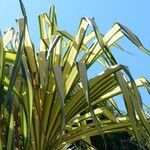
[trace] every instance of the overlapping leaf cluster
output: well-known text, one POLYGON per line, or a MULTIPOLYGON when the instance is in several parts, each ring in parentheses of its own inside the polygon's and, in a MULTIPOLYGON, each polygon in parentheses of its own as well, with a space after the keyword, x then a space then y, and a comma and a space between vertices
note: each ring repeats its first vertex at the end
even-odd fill
POLYGON ((83 140, 88 149, 92 149, 93 147, 90 142, 90 137, 98 134, 102 135, 105 144, 105 139, 104 134, 109 133, 125 131, 132 135, 138 142, 140 148, 144 143, 150 149, 150 126, 148 118, 142 106, 142 100, 138 88, 144 86, 149 92, 149 82, 144 78, 134 80, 129 70, 126 66, 118 64, 111 51, 111 47, 121 48, 116 42, 125 36, 141 50, 149 55, 149 51, 145 48, 137 37, 127 28, 116 22, 106 35, 102 35, 99 31, 94 20, 89 18, 82 18, 76 36, 74 36, 65 31, 58 31, 55 8, 51 7, 49 13, 39 14, 40 36, 40 47, 38 53, 35 49, 30 37, 28 29, 27 18, 24 7, 20 0, 23 18, 16 19, 20 30, 16 32, 13 28, 9 28, 4 35, 0 34, 0 123, 0 149, 5 149, 10 150, 15 148, 22 149, 44 150, 45 149, 66 149, 72 143, 78 140, 83 140), (99 67, 105 67, 104 72, 89 80, 87 76, 87 70, 97 61, 101 62, 99 67), (127 111, 126 115, 122 114, 114 99, 116 95, 122 95, 127 111))

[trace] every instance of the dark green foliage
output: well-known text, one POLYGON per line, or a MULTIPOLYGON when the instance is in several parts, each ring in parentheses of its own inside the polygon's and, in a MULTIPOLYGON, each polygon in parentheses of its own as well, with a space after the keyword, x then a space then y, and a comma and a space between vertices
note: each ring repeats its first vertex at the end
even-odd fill
MULTIPOLYGON (((107 145, 107 149, 110 150, 139 150, 140 148, 138 144, 133 138, 133 137, 126 132, 121 132, 123 133, 115 133, 105 134, 105 137, 107 145)), ((95 135, 97 136, 92 136, 91 139, 91 144, 95 146, 97 149, 98 150, 104 150, 104 146, 102 137, 99 135, 95 135)), ((148 150, 148 147, 147 149, 145 145, 144 147, 144 143, 141 148, 143 150, 148 150)))

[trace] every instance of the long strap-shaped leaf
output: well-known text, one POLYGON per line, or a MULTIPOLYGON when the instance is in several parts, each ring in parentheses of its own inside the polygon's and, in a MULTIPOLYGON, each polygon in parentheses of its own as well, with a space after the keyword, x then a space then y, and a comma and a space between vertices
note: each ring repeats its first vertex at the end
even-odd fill
MULTIPOLYGON (((133 105, 133 101, 131 91, 127 87, 127 85, 124 79, 125 78, 123 78, 121 73, 116 73, 116 76, 119 83, 121 89, 123 93, 124 98, 126 105, 129 117, 130 117, 130 119, 133 129, 135 135, 137 140, 139 143, 140 146, 140 135, 138 130, 139 128, 135 114, 134 108, 133 105)), ((136 101, 136 100, 137 99, 133 100, 136 101)))
POLYGON ((32 116, 33 100, 33 91, 30 77, 28 67, 27 69, 27 64, 25 56, 23 56, 22 59, 23 63, 22 67, 23 75, 24 73, 27 89, 27 95, 26 106, 26 110, 28 114, 26 115, 28 115, 26 119, 27 119, 27 128, 28 126, 27 130, 27 134, 26 132, 27 136, 26 138, 27 140, 25 142, 26 145, 25 146, 27 150, 29 145, 30 134, 31 130, 30 132, 32 120, 32 116))
POLYGON ((125 36, 132 42, 140 49, 145 53, 149 55, 150 55, 150 51, 143 46, 143 45, 137 36, 125 26, 119 23, 115 23, 114 25, 109 32, 105 35, 104 40, 108 41, 108 43, 112 43, 112 41, 116 41, 117 40, 124 36, 125 36), (118 38, 119 36, 120 38, 118 38))
MULTIPOLYGON (((7 94, 6 95, 6 99, 5 103, 7 103, 8 105, 8 107, 13 107, 9 105, 9 104, 13 102, 11 102, 12 90, 16 80, 17 74, 18 73, 21 62, 22 55, 23 49, 23 45, 22 45, 24 40, 25 28, 25 23, 24 23, 22 28, 21 30, 20 41, 19 45, 18 50, 14 64, 14 68, 13 69, 10 81, 8 88, 7 94)), ((7 143, 7 150, 11 150, 12 149, 14 145, 13 140, 13 135, 14 121, 13 112, 11 109, 10 114, 10 120, 9 129, 7 143)), ((22 13, 24 17, 26 23, 26 15, 24 7, 22 1, 20 0, 20 5, 22 12, 22 13)))
POLYGON ((119 23, 118 24, 123 31, 124 35, 130 40, 140 49, 148 55, 150 55, 150 51, 143 46, 143 45, 137 36, 130 31, 127 27, 119 23))
MULTIPOLYGON (((46 59, 46 51, 43 51, 39 52, 38 58, 39 66, 39 70, 40 82, 40 86, 42 89, 46 89, 46 87, 48 80, 48 63, 46 59)), ((43 97, 42 99, 44 99, 43 97)))
POLYGON ((86 64, 82 63, 77 63, 78 69, 79 69, 79 73, 82 85, 83 85, 83 88, 87 102, 92 118, 95 125, 98 131, 102 136, 104 141, 105 147, 106 150, 107 148, 107 147, 105 139, 103 133, 101 129, 100 124, 98 121, 97 116, 95 114, 91 104, 90 97, 88 81, 87 76, 87 71, 86 64))
POLYGON ((143 124, 143 126, 147 131, 150 137, 150 127, 148 123, 147 122, 146 116, 142 108, 142 102, 140 94, 136 85, 131 75, 131 73, 130 73, 128 68, 126 66, 124 69, 127 74, 130 78, 131 82, 131 84, 134 94, 136 101, 133 102, 134 107, 140 119, 143 124))
POLYGON ((71 70, 74 62, 80 49, 80 48, 82 45, 83 40, 89 24, 85 19, 84 17, 81 21, 78 31, 77 35, 69 50, 68 51, 68 55, 67 59, 65 63, 64 70, 63 74, 65 78, 68 77, 71 70))
POLYGON ((24 49, 23 44, 25 32, 25 31, 26 15, 24 7, 22 1, 20 0, 20 4, 22 12, 23 15, 25 20, 24 22, 23 29, 19 29, 22 31, 20 31, 21 33, 20 37, 20 41, 17 53, 16 55, 16 59, 15 60, 13 69, 11 77, 10 82, 6 96, 6 98, 5 103, 10 104, 8 103, 12 103, 10 100, 12 88, 13 88, 17 75, 17 73, 18 73, 21 62, 22 54, 24 49))
POLYGON ((90 23, 92 26, 94 30, 95 34, 95 35, 100 46, 103 52, 103 56, 106 61, 107 61, 108 65, 111 65, 109 66, 117 64, 116 60, 115 59, 111 53, 110 54, 109 49, 106 44, 106 42, 105 44, 102 36, 99 31, 95 22, 94 19, 86 18, 89 23, 90 21, 90 23))
POLYGON ((56 13, 55 6, 51 6, 49 10, 49 17, 51 21, 52 26, 50 27, 52 27, 51 30, 51 35, 57 35, 57 22, 56 13))
POLYGON ((49 43, 52 35, 51 32, 52 24, 50 20, 49 19, 48 15, 46 13, 39 15, 38 19, 39 18, 40 33, 40 39, 41 37, 40 46, 40 51, 46 50, 49 46, 49 43), (48 29, 48 33, 47 35, 46 25, 47 25, 49 30, 48 29))
POLYGON ((1 30, 0 33, 0 115, 1 113, 1 106, 3 102, 3 81, 4 67, 4 52, 3 39, 1 34, 1 30))
POLYGON ((65 120, 64 105, 64 98, 65 100, 64 92, 64 88, 63 77, 61 67, 57 67, 55 66, 53 67, 54 77, 55 75, 56 86, 58 93, 60 103, 61 113, 61 135, 64 129, 65 124, 65 120))
POLYGON ((9 120, 10 120, 8 132, 8 136, 7 139, 8 137, 7 142, 7 150, 11 150, 14 149, 14 119, 13 110, 10 114, 10 116, 9 120))

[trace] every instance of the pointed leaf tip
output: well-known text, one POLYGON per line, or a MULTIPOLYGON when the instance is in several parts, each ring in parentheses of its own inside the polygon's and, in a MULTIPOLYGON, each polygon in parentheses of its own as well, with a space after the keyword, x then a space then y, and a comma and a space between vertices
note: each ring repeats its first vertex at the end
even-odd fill
POLYGON ((23 16, 26 17, 26 11, 23 3, 22 0, 19 0, 21 11, 23 16))

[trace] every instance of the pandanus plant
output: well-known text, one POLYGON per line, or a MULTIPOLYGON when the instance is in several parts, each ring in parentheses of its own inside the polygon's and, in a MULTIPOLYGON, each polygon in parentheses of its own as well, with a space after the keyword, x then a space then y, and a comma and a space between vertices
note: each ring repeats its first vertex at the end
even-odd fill
POLYGON ((10 150, 14 149, 35 150, 58 150, 67 149, 74 141, 82 140, 87 149, 94 149, 90 140, 91 136, 102 135, 106 150, 107 147, 104 134, 108 133, 127 132, 134 137, 141 149, 143 144, 150 149, 150 126, 148 117, 143 108, 141 96, 138 88, 144 86, 149 92, 150 84, 144 77, 136 80, 134 80, 127 66, 118 64, 111 51, 112 46, 118 49, 122 49, 117 43, 121 38, 126 37, 140 49, 150 56, 150 51, 144 47, 138 38, 126 27, 119 23, 115 23, 105 36, 99 32, 94 19, 86 18, 82 18, 76 36, 74 36, 67 32, 58 30, 55 7, 51 7, 49 12, 39 15, 40 37, 40 46, 39 51, 35 50, 34 44, 32 42, 29 34, 26 14, 25 9, 21 1, 20 2, 23 17, 17 20, 19 31, 9 28, 4 34, 0 34, 0 134, 0 150, 5 149, 10 150), (95 62, 99 62, 99 67, 103 68, 104 72, 95 76, 89 80, 87 74, 87 70, 93 66, 95 62), (128 113, 123 114, 115 101, 115 96, 122 95, 125 105, 128 113))

